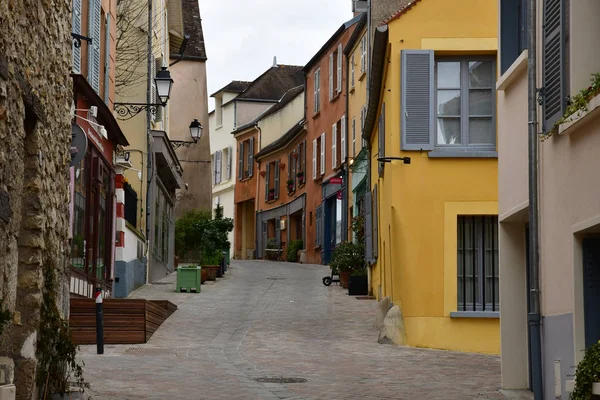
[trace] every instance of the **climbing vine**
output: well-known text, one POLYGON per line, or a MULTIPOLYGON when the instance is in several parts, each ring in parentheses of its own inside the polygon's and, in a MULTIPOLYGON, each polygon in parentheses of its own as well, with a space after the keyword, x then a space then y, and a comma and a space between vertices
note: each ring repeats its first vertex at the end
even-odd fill
POLYGON ((571 98, 563 116, 557 121, 549 132, 542 137, 542 141, 547 139, 555 133, 558 133, 560 125, 571 121, 572 116, 576 116, 577 113, 588 111, 588 107, 589 101, 599 93, 600 93, 600 73, 591 74, 591 84, 587 88, 580 90, 580 92, 571 98))
POLYGON ((67 320, 63 319, 57 305, 57 293, 59 286, 54 268, 48 266, 43 268, 45 280, 43 298, 40 316, 40 323, 37 344, 37 352, 38 364, 36 381, 40 392, 40 398, 48 397, 52 394, 64 394, 70 389, 69 384, 70 377, 74 377, 76 385, 83 391, 84 384, 83 373, 83 363, 77 363, 76 356, 78 346, 74 343, 67 320))
POLYGON ((600 382, 600 341, 585 350, 585 355, 582 361, 577 366, 575 374, 575 386, 573 392, 571 393, 570 400, 588 400, 592 399, 592 395, 593 383, 600 382))

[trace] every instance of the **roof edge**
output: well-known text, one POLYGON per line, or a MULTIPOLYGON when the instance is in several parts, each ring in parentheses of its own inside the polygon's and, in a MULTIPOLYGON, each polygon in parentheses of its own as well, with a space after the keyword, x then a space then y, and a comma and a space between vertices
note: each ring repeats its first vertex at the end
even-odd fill
POLYGON ((386 19, 386 20, 382 21, 382 25, 386 25, 393 21, 397 20, 399 18, 411 9, 419 2, 422 0, 413 0, 404 7, 396 12, 386 19))
POLYGON ((361 33, 367 22, 367 13, 360 13, 361 17, 354 31, 350 37, 343 51, 346 56, 349 54, 361 35, 361 33))
POLYGON ((374 36, 372 65, 370 69, 371 73, 369 79, 370 85, 369 92, 370 94, 368 102, 367 115, 365 121, 365 126, 363 136, 365 140, 370 141, 377 117, 376 116, 381 98, 381 91, 383 84, 382 80, 384 70, 387 50, 389 30, 387 24, 376 28, 374 36))

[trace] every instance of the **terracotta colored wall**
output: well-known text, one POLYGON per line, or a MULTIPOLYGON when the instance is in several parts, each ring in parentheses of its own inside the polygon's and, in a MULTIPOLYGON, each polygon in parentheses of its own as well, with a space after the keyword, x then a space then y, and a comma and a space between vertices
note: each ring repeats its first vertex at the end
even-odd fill
MULTIPOLYGON (((236 158, 232 160, 232 168, 235 169, 235 173, 231 175, 235 177, 235 189, 234 200, 236 204, 242 202, 256 198, 256 187, 258 171, 256 163, 253 167, 253 174, 250 178, 239 181, 239 155, 236 151, 236 158)), ((258 131, 254 128, 246 132, 236 136, 236 144, 238 151, 239 149, 240 143, 249 140, 252 136, 254 139, 254 153, 258 153, 258 131)))

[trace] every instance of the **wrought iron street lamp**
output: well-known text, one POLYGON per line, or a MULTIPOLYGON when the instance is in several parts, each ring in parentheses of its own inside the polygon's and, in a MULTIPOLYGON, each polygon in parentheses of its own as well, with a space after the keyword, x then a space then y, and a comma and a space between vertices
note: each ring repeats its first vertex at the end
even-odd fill
POLYGON ((192 141, 184 141, 172 140, 170 141, 173 148, 176 149, 182 146, 188 148, 189 148, 191 144, 196 144, 202 135, 203 128, 201 124, 198 119, 194 119, 189 126, 189 130, 192 141))
POLYGON ((128 120, 134 117, 144 110, 149 110, 151 114, 155 115, 159 106, 165 107, 169 99, 172 86, 174 82, 169 72, 166 67, 162 67, 155 78, 155 86, 160 103, 114 103, 114 109, 117 114, 117 118, 121 120, 128 120))

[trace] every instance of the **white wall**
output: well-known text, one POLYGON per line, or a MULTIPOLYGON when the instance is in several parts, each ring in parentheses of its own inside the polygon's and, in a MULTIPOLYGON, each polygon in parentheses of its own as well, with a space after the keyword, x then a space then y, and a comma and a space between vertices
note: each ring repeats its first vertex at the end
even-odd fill
POLYGON ((258 123, 261 130, 261 141, 260 145, 261 149, 278 139, 290 129, 304 117, 304 91, 282 109, 265 118, 258 123))

